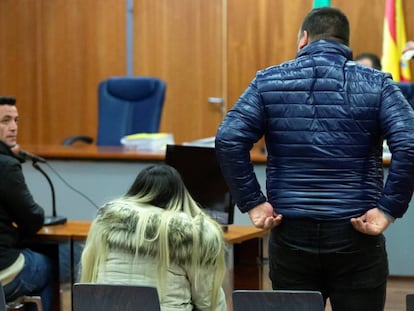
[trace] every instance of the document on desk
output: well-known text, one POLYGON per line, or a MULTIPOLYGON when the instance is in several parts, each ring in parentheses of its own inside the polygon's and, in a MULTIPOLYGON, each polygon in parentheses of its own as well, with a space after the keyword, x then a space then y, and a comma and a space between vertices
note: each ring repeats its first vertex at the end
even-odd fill
POLYGON ((173 134, 169 133, 139 133, 125 136, 121 139, 121 144, 127 148, 130 148, 145 151, 156 151, 165 150, 166 144, 174 144, 174 139, 173 134))

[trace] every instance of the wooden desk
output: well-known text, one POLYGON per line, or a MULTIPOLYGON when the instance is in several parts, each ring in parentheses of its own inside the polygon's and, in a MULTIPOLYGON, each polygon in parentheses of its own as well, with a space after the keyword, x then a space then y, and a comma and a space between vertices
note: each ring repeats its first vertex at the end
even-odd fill
POLYGON ((90 226, 92 221, 78 221, 68 220, 65 224, 48 226, 44 226, 37 234, 37 238, 39 238, 42 240, 59 240, 66 239, 81 240, 85 240, 89 231, 90 226))
MULTIPOLYGON (((161 151, 157 152, 142 151, 135 149, 125 148, 121 146, 116 146, 112 147, 108 146, 84 145, 73 146, 53 145, 25 145, 21 148, 30 152, 47 159, 62 160, 93 160, 97 161, 102 160, 142 161, 164 161, 165 157, 165 152, 161 151)), ((267 156, 258 150, 253 150, 251 153, 251 158, 254 163, 265 163, 267 156)))
MULTIPOLYGON (((37 238, 41 240, 50 240, 54 241, 59 240, 86 240, 91 223, 90 221, 76 221, 70 220, 65 224, 61 225, 47 226, 43 227, 37 234, 37 238)), ((268 234, 268 231, 256 228, 252 226, 244 226, 230 225, 228 231, 223 234, 228 244, 234 244, 239 243, 256 238, 260 238, 268 234)))
MULTIPOLYGON (((76 264, 74 256, 74 243, 77 241, 82 241, 86 240, 90 228, 91 222, 89 221, 73 221, 69 220, 66 224, 61 225, 47 226, 43 227, 36 235, 35 242, 43 243, 56 242, 54 243, 65 242, 70 242, 70 276, 71 282, 76 279, 75 274, 75 266, 76 264)), ((244 226, 230 225, 227 232, 224 233, 224 237, 227 243, 231 246, 228 256, 229 259, 228 266, 232 270, 234 261, 233 254, 233 245, 238 244, 255 239, 260 239, 268 234, 268 231, 256 228, 252 226, 244 226)), ((260 250, 257 250, 257 254, 253 254, 253 256, 261 256, 260 250)))
MULTIPOLYGON (((73 221, 69 220, 66 224, 61 225, 47 226, 44 227, 37 233, 36 240, 41 243, 65 241, 70 243, 70 276, 71 282, 76 279, 75 272, 75 265, 76 265, 74 253, 74 243, 77 241, 82 241, 86 240, 90 228, 91 222, 89 221, 73 221)), ((228 268, 233 270, 234 262, 234 252, 233 245, 256 239, 260 239, 268 234, 269 231, 256 228, 252 226, 244 226, 230 225, 227 232, 224 233, 224 237, 226 241, 230 246, 230 248, 227 256, 228 260, 228 268)), ((261 255, 261 247, 250 253, 250 257, 254 256, 259 257, 263 256, 261 255)))
POLYGON ((134 161, 148 160, 149 161, 163 161, 165 158, 165 152, 162 151, 158 152, 139 151, 134 149, 119 147, 99 147, 95 145, 65 146, 61 145, 25 145, 21 148, 30 152, 47 159, 72 160, 111 160, 134 161))
MULTIPOLYGON (((78 221, 70 220, 65 224, 61 225, 47 226, 43 227, 32 241, 32 243, 47 244, 57 244, 61 242, 67 243, 69 240, 70 246, 70 254, 69 258, 70 268, 70 284, 73 284, 76 280, 76 271, 75 267, 78 263, 78 259, 74 257, 74 243, 86 240, 90 228, 91 222, 89 221, 78 221)), ((231 297, 232 288, 238 288, 234 281, 236 276, 233 274, 234 264, 233 245, 256 239, 260 239, 268 234, 267 230, 258 229, 252 226, 244 226, 230 225, 227 232, 224 233, 225 239, 230 247, 226 257, 227 257, 229 276, 224 286, 227 295, 231 297)), ((60 305, 60 298, 57 294, 57 305, 60 305)), ((252 256, 253 252, 249 249, 249 256, 252 256)), ((260 278, 261 276, 255 274, 254 278, 260 278)), ((260 256, 259 249, 257 249, 257 256, 260 256)))

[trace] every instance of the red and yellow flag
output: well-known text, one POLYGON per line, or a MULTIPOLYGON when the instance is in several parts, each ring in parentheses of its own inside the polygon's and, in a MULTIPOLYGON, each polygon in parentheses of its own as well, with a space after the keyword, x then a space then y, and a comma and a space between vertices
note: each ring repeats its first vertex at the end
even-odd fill
POLYGON ((383 35, 382 71, 391 73, 394 81, 410 81, 411 79, 410 69, 407 61, 403 61, 401 58, 403 49, 407 41, 406 39, 405 24, 402 4, 402 0, 386 0, 385 9, 385 13, 383 35))

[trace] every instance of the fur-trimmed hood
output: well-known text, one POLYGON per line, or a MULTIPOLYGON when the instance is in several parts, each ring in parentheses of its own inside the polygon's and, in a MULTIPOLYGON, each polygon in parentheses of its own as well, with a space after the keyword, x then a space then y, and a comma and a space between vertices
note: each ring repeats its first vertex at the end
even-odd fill
POLYGON ((97 241, 105 244, 109 251, 117 249, 141 256, 159 257, 159 249, 164 249, 163 245, 169 245, 168 255, 170 262, 180 265, 194 264, 193 250, 196 246, 199 251, 199 256, 196 260, 196 265, 214 265, 223 248, 223 235, 220 228, 205 214, 199 214, 193 218, 182 212, 173 212, 149 205, 139 205, 135 202, 125 200, 109 202, 99 210, 97 218, 93 222, 89 235, 94 235, 97 241))

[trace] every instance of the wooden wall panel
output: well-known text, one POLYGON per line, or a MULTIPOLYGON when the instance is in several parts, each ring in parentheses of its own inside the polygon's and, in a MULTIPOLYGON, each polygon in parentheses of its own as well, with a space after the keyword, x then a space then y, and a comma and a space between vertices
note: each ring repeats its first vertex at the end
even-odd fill
POLYGON ((383 32, 385 1, 383 0, 360 1, 356 3, 349 3, 349 1, 339 0, 334 0, 333 5, 340 8, 348 16, 351 30, 350 45, 353 50, 355 56, 363 52, 371 52, 381 56, 382 52, 382 42, 383 32))
POLYGON ((229 107, 231 107, 248 85, 251 79, 254 77, 257 70, 291 59, 295 56, 298 30, 301 20, 308 10, 303 4, 303 0, 278 1, 270 0, 228 0, 228 89, 229 107))
POLYGON ((0 93, 16 95, 21 118, 19 139, 20 143, 60 143, 66 136, 79 134, 96 135, 97 121, 97 85, 99 81, 111 75, 124 75, 126 71, 125 58, 125 2, 116 0, 41 0, 1 0, 0 5, 1 23, 0 38, 2 45, 11 47, 2 53, 0 63, 4 63, 7 73, 0 74, 0 93), (10 79, 16 80, 13 82, 6 82, 10 79), (13 30, 11 35, 8 29, 13 30))
POLYGON ((95 137, 97 129, 97 86, 100 81, 110 75, 124 75, 126 71, 125 56, 125 1, 107 0, 100 1, 84 0, 71 1, 61 0, 44 1, 41 19, 43 28, 41 40, 43 48, 41 56, 42 68, 42 91, 43 105, 38 117, 44 116, 45 120, 53 120, 55 116, 60 116, 59 122, 55 122, 41 133, 41 141, 47 141, 59 142, 65 137, 75 134, 85 134, 95 137))
MULTIPOLYGON (((382 46, 385 0, 356 1, 338 0, 332 0, 332 5, 341 8, 349 18, 351 27, 351 46, 355 56, 362 52, 372 52, 380 56, 382 55, 382 46)), ((414 2, 410 0, 403 0, 403 7, 405 15, 406 32, 408 40, 414 40, 414 2)), ((414 79, 414 61, 410 61, 412 76, 414 79)))
MULTIPOLYGON (((305 0, 276 1, 272 0, 228 0, 228 89, 229 107, 232 106, 254 76, 257 70, 294 58, 296 53, 297 34, 304 16, 311 10, 313 1, 305 0)), ((384 16, 385 0, 358 1, 354 0, 331 0, 332 6, 340 8, 349 18, 351 30, 351 40, 350 45, 355 55, 364 52, 372 52, 382 56, 382 36, 384 16)), ((403 0, 406 22, 407 38, 414 41, 414 1, 403 0)), ((414 78, 414 59, 410 64, 414 78)))
POLYGON ((224 97, 222 71, 224 66, 222 60, 223 55, 222 28, 223 17, 222 8, 222 0, 182 0, 178 1, 164 0, 135 0, 134 5, 134 53, 135 57, 133 74, 155 76, 165 80, 167 84, 167 93, 160 130, 173 133, 176 143, 187 141, 214 135, 222 118, 219 107, 207 102, 209 96, 224 97))
POLYGON ((34 121, 39 100, 38 77, 38 65, 37 61, 38 52, 36 48, 38 36, 40 32, 37 20, 37 12, 40 10, 41 2, 35 1, 22 1, 4 0, 0 2, 0 40, 1 44, 0 53, 0 94, 5 95, 13 95, 17 96, 17 102, 20 113, 20 138, 25 137, 29 140, 34 140, 37 136, 36 130, 40 128, 36 126, 34 121))
MULTIPOLYGON (((259 69, 288 60, 295 56, 298 29, 303 18, 313 5, 311 0, 134 0, 134 73, 138 75, 153 75, 167 80, 167 98, 160 130, 174 133, 178 142, 214 135, 221 118, 220 109, 206 101, 209 96, 227 98, 227 108, 231 107, 259 69)), ((21 118, 19 139, 21 143, 59 143, 67 136, 77 134, 96 135, 97 121, 97 86, 99 81, 109 76, 126 74, 126 0, 0 0, 0 94, 16 95, 21 118)), ((351 25, 351 46, 355 55, 366 50, 382 55, 382 34, 385 0, 360 1, 356 0, 332 0, 332 5, 340 8, 348 15, 351 25)), ((403 0, 406 19, 407 39, 414 39, 414 1, 403 0)), ((414 77, 414 60, 410 64, 414 77)))

